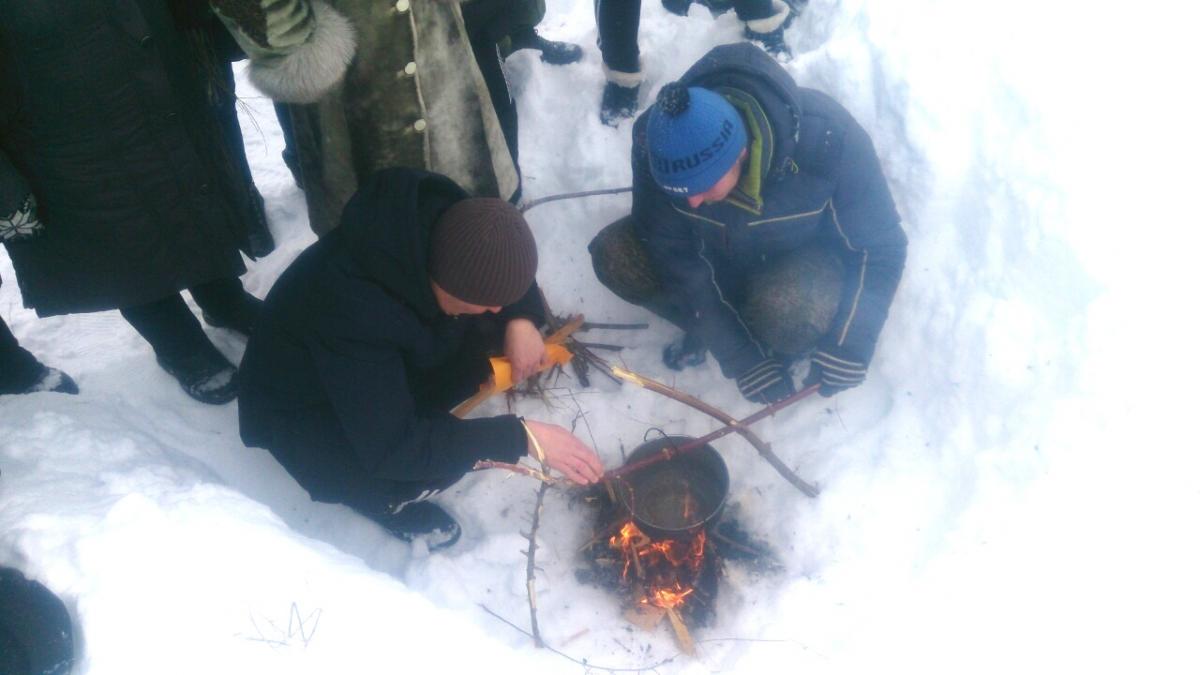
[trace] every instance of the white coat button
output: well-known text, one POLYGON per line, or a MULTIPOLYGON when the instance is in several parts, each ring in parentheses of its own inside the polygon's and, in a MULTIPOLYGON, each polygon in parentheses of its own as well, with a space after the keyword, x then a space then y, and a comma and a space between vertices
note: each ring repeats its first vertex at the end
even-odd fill
POLYGON ((425 119, 418 119, 413 125, 413 129, 418 132, 423 132, 426 128, 427 125, 425 119))
POLYGON ((395 3, 395 7, 397 11, 402 13, 408 11, 410 7, 410 0, 399 0, 395 3))
POLYGON ((415 62, 409 62, 404 69, 404 73, 410 76, 415 75, 417 68, 415 62))

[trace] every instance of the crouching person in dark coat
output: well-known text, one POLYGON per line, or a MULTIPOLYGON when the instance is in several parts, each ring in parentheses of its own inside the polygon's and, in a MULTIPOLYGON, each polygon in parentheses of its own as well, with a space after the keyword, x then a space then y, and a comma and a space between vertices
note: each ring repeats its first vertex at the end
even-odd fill
POLYGON ((513 363, 514 381, 534 373, 546 356, 538 325, 544 318, 534 276, 538 258, 533 236, 519 211, 502 199, 470 197, 447 177, 410 169, 390 169, 370 176, 347 205, 339 227, 302 253, 271 289, 241 365, 240 432, 247 445, 267 448, 316 501, 347 504, 404 539, 425 535, 431 547, 447 546, 458 538, 459 526, 444 510, 424 500, 458 480, 481 458, 514 463, 523 454, 544 451, 547 464, 578 483, 593 483, 604 471, 595 453, 563 428, 509 415, 463 420, 447 412, 490 378, 489 352, 502 351, 513 363))
POLYGON ((604 229, 589 246, 598 278, 624 300, 649 308, 685 329, 685 338, 664 350, 665 364, 676 369, 703 362, 706 351, 712 351, 726 377, 735 378, 744 397, 759 403, 778 401, 795 391, 787 365, 799 357, 812 356, 806 384, 818 383, 825 397, 863 382, 903 269, 908 244, 870 139, 844 108, 818 91, 798 88, 786 71, 760 49, 745 43, 714 48, 677 81, 662 88, 655 105, 634 123, 632 156, 634 184, 632 216, 604 229))

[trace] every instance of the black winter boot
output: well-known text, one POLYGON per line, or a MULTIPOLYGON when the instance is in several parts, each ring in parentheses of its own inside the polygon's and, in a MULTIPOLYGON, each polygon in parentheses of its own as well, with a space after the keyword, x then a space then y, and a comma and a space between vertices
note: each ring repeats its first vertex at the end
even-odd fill
POLYGON ((379 517, 377 521, 392 534, 403 541, 410 542, 423 539, 430 551, 445 549, 457 542, 461 535, 461 528, 458 522, 445 510, 431 501, 418 501, 405 504, 398 512, 379 517))
POLYGON ((607 82, 603 93, 600 118, 605 125, 616 127, 622 119, 633 118, 637 111, 638 86, 628 87, 612 82, 607 82))
POLYGON ((157 361, 162 368, 175 377, 185 392, 194 399, 203 403, 216 405, 227 403, 238 395, 237 369, 214 348, 180 357, 171 357, 157 356, 157 361))
POLYGON ((513 51, 524 49, 534 49, 540 52, 542 61, 552 65, 565 65, 577 62, 582 58, 582 50, 580 46, 572 43, 548 40, 540 35, 535 28, 529 28, 513 34, 510 38, 513 51))
POLYGON ((776 13, 765 18, 746 21, 746 25, 744 33, 746 39, 760 44, 768 53, 777 58, 787 59, 793 55, 784 40, 784 30, 789 26, 795 15, 790 5, 778 0, 772 4, 776 8, 776 13))

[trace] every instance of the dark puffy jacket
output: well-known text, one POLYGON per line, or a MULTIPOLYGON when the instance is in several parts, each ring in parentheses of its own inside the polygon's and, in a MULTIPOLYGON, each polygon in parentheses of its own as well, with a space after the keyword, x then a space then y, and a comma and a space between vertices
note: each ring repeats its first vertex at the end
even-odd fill
POLYGON ((764 359, 764 351, 716 286, 713 265, 745 271, 811 242, 826 241, 842 252, 848 270, 839 307, 831 329, 817 347, 836 357, 868 364, 904 267, 907 241, 870 138, 843 107, 821 92, 799 88, 785 70, 761 50, 746 42, 714 48, 688 71, 680 81, 722 93, 739 111, 747 124, 751 151, 739 188, 724 201, 694 208, 658 189, 650 172, 645 134, 649 111, 635 122, 632 157, 634 178, 633 213, 636 228, 665 277, 668 288, 690 304, 698 331, 728 377, 736 377, 764 359))
POLYGON ((348 480, 341 476, 320 474, 343 471, 393 481, 430 481, 463 475, 479 458, 515 462, 526 450, 523 427, 513 415, 461 420, 441 411, 428 410, 417 392, 422 378, 439 378, 441 371, 454 369, 467 332, 481 322, 526 316, 540 323, 543 318, 537 286, 497 316, 449 317, 440 311, 431 289, 427 267, 429 233, 434 222, 444 210, 467 195, 446 177, 410 169, 391 169, 370 176, 348 204, 339 227, 302 253, 271 289, 241 365, 239 412, 242 438, 248 446, 268 447, 318 500, 324 484, 348 480), (274 442, 298 422, 313 428, 310 436, 294 440, 298 447, 281 448, 274 442))
MULTIPOLYGON (((46 233, 38 239, 8 244, 25 303, 43 315, 110 309, 152 301, 199 283, 238 275, 245 270, 238 248, 258 255, 267 251, 250 245, 248 233, 261 216, 245 162, 234 109, 233 79, 229 65, 231 38, 202 2, 184 15, 171 9, 192 6, 163 0, 0 0, 0 201, 23 200, 32 189, 46 233)), ((10 211, 13 204, 0 204, 0 215, 10 211)))

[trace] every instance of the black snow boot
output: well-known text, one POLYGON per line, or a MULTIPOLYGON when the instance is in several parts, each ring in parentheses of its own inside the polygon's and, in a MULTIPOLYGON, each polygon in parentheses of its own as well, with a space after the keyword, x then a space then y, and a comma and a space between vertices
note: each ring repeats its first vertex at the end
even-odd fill
POLYGON ((457 542, 461 535, 461 528, 458 522, 445 510, 431 501, 418 501, 405 504, 399 511, 377 518, 378 522, 393 535, 407 543, 422 539, 430 551, 445 549, 457 542))
POLYGON ((211 347, 185 356, 173 357, 156 356, 158 364, 176 379, 187 394, 199 402, 216 405, 227 403, 235 398, 238 393, 237 370, 215 347, 211 347))
POLYGON ((790 25, 796 14, 791 5, 783 2, 777 2, 773 4, 778 10, 774 15, 764 18, 747 21, 744 33, 746 39, 758 43, 769 53, 777 59, 789 59, 793 54, 784 40, 784 30, 790 25))
POLYGON ((580 46, 572 43, 548 40, 540 35, 535 28, 530 27, 513 34, 510 38, 513 51, 524 49, 534 49, 540 52, 542 61, 552 65, 565 65, 577 62, 582 58, 582 50, 580 46))
POLYGON ((626 87, 613 82, 607 82, 602 97, 600 119, 605 125, 616 127, 622 119, 633 118, 637 111, 638 86, 626 87))
POLYGON ((79 388, 73 379, 65 373, 55 368, 44 367, 43 372, 37 381, 23 393, 52 392, 74 395, 79 393, 79 388))
POLYGON ((694 334, 686 333, 678 340, 667 345, 663 351, 663 362, 670 369, 680 371, 688 367, 701 365, 705 362, 707 350, 701 339, 694 334))
POLYGON ((27 394, 41 392, 54 392, 74 395, 79 393, 79 388, 71 377, 58 369, 41 366, 39 370, 31 380, 24 381, 17 383, 6 381, 0 381, 0 394, 27 394))

